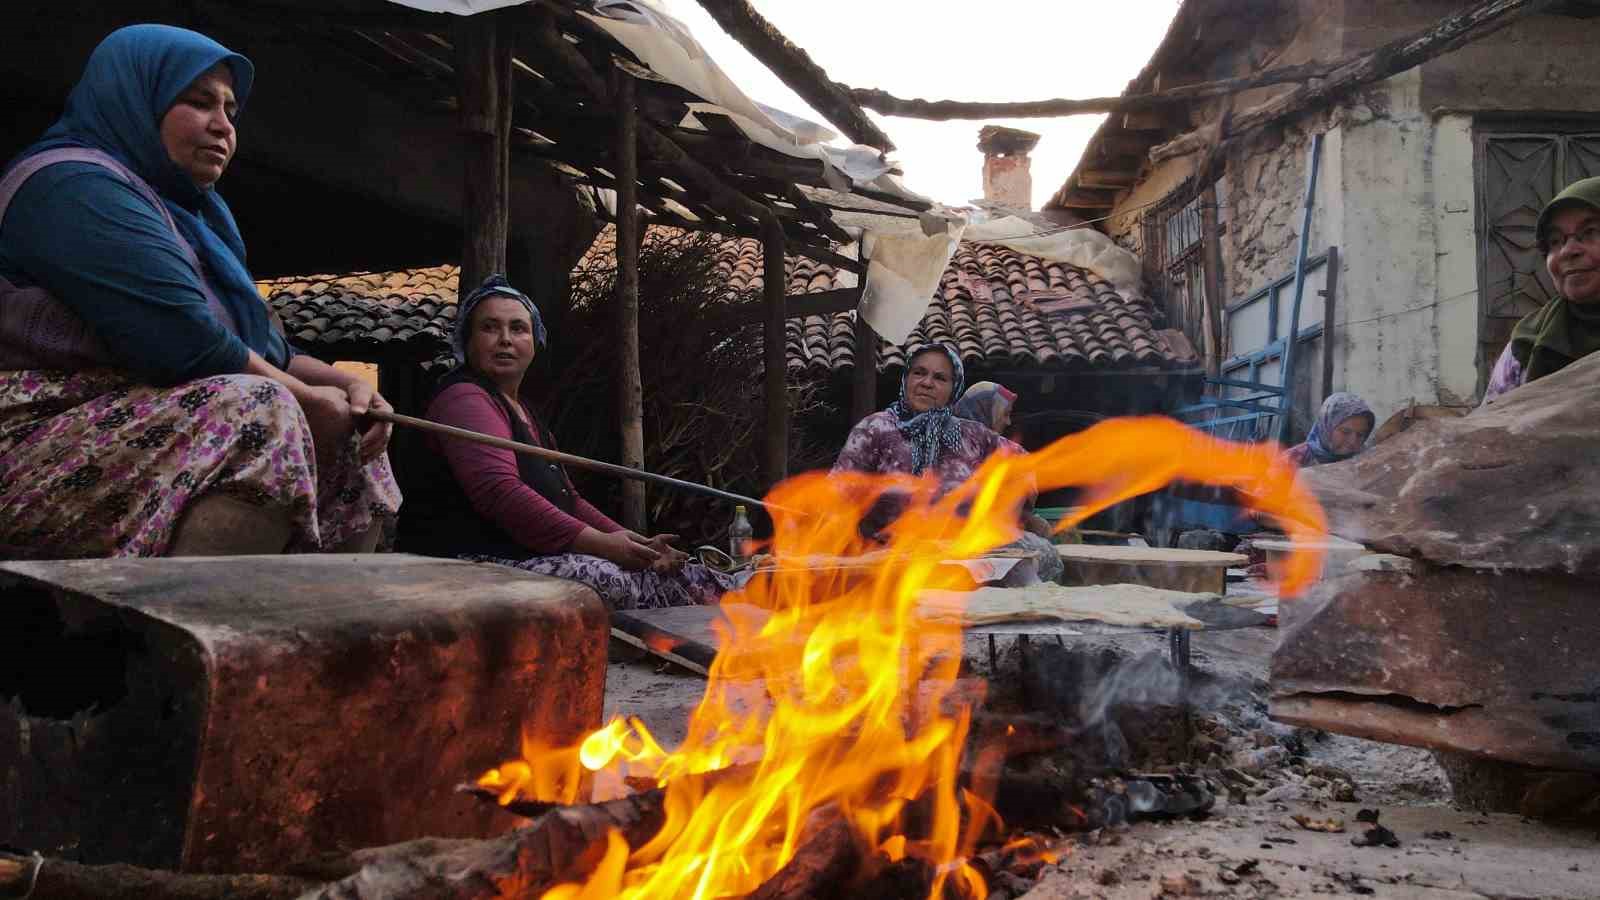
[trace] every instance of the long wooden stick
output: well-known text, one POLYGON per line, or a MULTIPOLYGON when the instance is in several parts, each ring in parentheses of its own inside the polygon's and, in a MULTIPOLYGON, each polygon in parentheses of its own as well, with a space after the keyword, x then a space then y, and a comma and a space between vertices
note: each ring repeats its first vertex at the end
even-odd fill
POLYGON ((769 510, 797 514, 796 510, 771 504, 762 500, 700 484, 550 449, 397 413, 369 409, 366 415, 373 420, 411 427, 441 435, 458 438, 617 477, 639 480, 713 496, 740 504, 763 507, 769 510))

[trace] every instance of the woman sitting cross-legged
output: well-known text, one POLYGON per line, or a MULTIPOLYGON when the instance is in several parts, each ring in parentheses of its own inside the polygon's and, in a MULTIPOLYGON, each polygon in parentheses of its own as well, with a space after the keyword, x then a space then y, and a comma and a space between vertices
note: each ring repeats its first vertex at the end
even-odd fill
MULTIPOLYGON (((562 465, 457 438, 430 438, 433 493, 414 496, 400 525, 400 549, 429 555, 487 560, 590 585, 611 610, 711 603, 736 585, 733 578, 693 562, 669 544, 674 535, 642 536, 617 524, 580 496, 562 465)), ((540 314, 530 299, 495 274, 461 302, 451 339, 458 365, 443 378, 427 414, 433 421, 552 449, 555 444, 525 398, 526 372, 547 338, 540 314)))
POLYGON ((371 550, 401 501, 385 456, 389 426, 357 422, 368 409, 387 409, 385 401, 361 380, 293 350, 263 301, 245 264, 245 248, 231 212, 215 188, 237 148, 236 119, 248 99, 255 71, 249 61, 199 33, 155 24, 117 29, 94 50, 59 122, 7 167, 0 181, 0 557, 50 558, 277 553, 286 550, 371 550))
MULTIPOLYGON (((921 475, 928 471, 937 477, 941 496, 971 477, 993 452, 1026 453, 1021 447, 996 433, 990 426, 957 415, 954 405, 963 395, 964 368, 956 351, 942 344, 921 349, 910 358, 901 383, 899 399, 887 409, 867 416, 852 429, 832 471, 921 475)), ((1055 547, 1045 536, 1026 530, 1010 547, 1028 551, 1040 578, 1053 581, 1062 574, 1063 565, 1055 547)), ((904 500, 885 494, 863 524, 863 531, 878 532, 903 511, 904 500)), ((1028 510, 1019 510, 1019 524, 1043 529, 1043 523, 1028 510)))

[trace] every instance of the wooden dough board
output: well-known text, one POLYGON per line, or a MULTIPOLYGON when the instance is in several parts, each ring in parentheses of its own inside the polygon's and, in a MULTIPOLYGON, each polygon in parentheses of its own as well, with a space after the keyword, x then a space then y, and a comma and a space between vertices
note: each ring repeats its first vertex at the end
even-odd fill
POLYGON ((1142 584, 1151 587, 1195 593, 1223 593, 1226 586, 1226 571, 1230 567, 1247 565, 1248 557, 1238 554, 1198 550, 1080 544, 1063 544, 1056 547, 1065 567, 1063 583, 1070 585, 1142 584))

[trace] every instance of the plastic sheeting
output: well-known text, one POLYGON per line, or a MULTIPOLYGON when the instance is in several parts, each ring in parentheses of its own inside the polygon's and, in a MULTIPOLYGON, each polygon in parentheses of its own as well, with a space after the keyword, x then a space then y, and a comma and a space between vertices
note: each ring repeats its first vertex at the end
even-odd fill
MULTIPOLYGON (((841 226, 861 231, 861 245, 869 261, 860 312, 880 335, 894 344, 903 342, 923 317, 960 240, 991 242, 1042 259, 1082 267, 1109 281, 1121 294, 1140 294, 1141 270, 1138 258, 1092 228, 1039 231, 1031 223, 1011 215, 992 219, 936 206, 916 219, 842 213, 834 217, 841 226)), ((682 87, 706 102, 690 104, 683 126, 699 129, 698 112, 725 115, 752 141, 792 157, 821 160, 828 185, 838 192, 864 188, 919 201, 928 200, 908 190, 889 170, 895 165, 876 149, 860 145, 841 147, 825 144, 838 136, 825 126, 758 103, 746 95, 708 55, 686 26, 652 0, 595 0, 596 15, 585 15, 629 50, 659 76, 682 87)), ((524 0, 390 0, 412 8, 466 15, 517 4, 524 0)), ((599 202, 614 209, 614 198, 597 191, 599 202)))
POLYGON ((397 4, 428 12, 468 15, 521 4, 528 0, 390 0, 397 4))

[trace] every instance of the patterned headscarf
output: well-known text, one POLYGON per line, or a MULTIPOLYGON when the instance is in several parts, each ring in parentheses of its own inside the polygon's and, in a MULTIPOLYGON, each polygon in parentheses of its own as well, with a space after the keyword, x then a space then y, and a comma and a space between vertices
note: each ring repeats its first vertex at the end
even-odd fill
POLYGON ((505 275, 496 273, 489 276, 460 303, 450 338, 452 349, 458 366, 467 364, 466 348, 469 340, 469 325, 472 313, 479 303, 492 296, 502 296, 517 300, 530 313, 537 349, 543 349, 547 341, 547 332, 538 309, 529 297, 511 286, 505 275))
MULTIPOLYGON (((1517 323, 1510 339, 1511 352, 1523 368, 1527 380, 1532 381, 1559 370, 1578 359, 1600 350, 1600 305, 1593 303, 1575 303, 1559 295, 1517 323)), ((1600 177, 1590 177, 1572 183, 1548 203, 1538 217, 1535 234, 1542 252, 1548 253, 1550 223, 1556 213, 1568 208, 1586 208, 1600 213, 1600 177)))
POLYGON ((962 396, 964 385, 964 367, 958 353, 947 345, 928 346, 913 354, 902 377, 898 400, 888 408, 897 417, 899 429, 912 445, 912 475, 919 475, 929 467, 936 465, 943 450, 956 449, 962 435, 952 410, 952 404, 962 396), (908 386, 912 362, 916 357, 932 351, 942 352, 951 363, 953 380, 950 400, 945 406, 918 413, 913 411, 908 401, 908 386))
POLYGON ((984 381, 971 385, 952 409, 956 416, 974 421, 998 432, 1000 420, 1005 412, 1011 408, 1017 396, 1014 392, 994 382, 984 381))
POLYGON ((1326 443, 1329 436, 1341 424, 1352 417, 1365 416, 1375 425, 1375 415, 1366 402, 1356 395, 1345 392, 1337 392, 1332 394, 1323 402, 1317 422, 1313 425, 1306 442, 1317 463, 1326 464, 1350 458, 1360 452, 1345 454, 1335 453, 1326 443))

